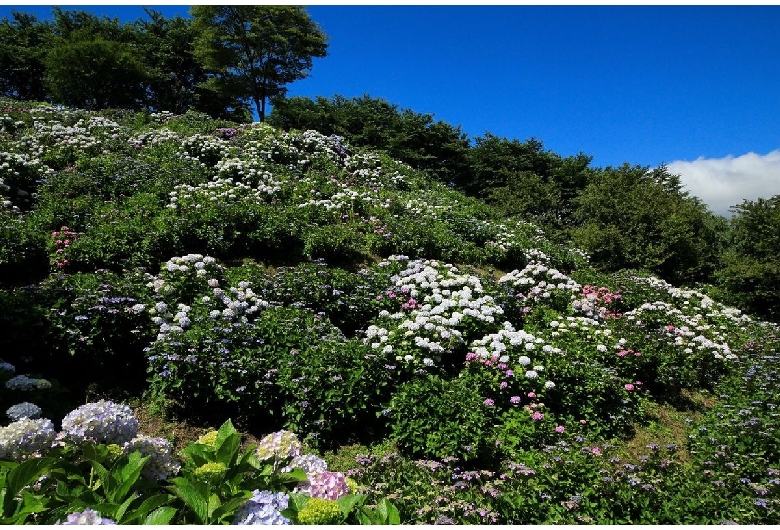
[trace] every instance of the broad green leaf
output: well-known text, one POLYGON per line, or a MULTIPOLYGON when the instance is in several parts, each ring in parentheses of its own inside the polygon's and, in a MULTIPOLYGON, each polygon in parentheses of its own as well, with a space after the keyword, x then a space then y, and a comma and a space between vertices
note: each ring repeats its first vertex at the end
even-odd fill
POLYGON ((146 517, 143 523, 145 525, 168 525, 176 513, 176 508, 165 506, 156 509, 146 517))
POLYGON ((361 495, 348 494, 337 499, 340 508, 345 516, 349 514, 357 503, 364 500, 365 496, 361 495))
POLYGON ((210 521, 214 511, 221 506, 221 501, 218 495, 213 494, 208 498, 207 512, 209 520, 210 521))
POLYGON ((216 457, 218 462, 222 463, 229 467, 235 464, 240 444, 240 436, 237 434, 231 434, 221 441, 220 441, 218 436, 217 447, 217 452, 216 457))
POLYGON ((144 517, 152 511, 168 502, 172 498, 166 494, 159 494, 145 499, 138 508, 135 509, 125 518, 124 523, 131 523, 144 517))
POLYGON ((10 516, 15 504, 15 498, 23 488, 33 483, 55 463, 57 459, 46 457, 41 458, 31 458, 21 463, 9 472, 6 479, 6 493, 3 502, 3 516, 10 516))
POLYGON ((207 524, 208 513, 207 512, 207 503, 206 499, 198 490, 195 486, 182 477, 178 477, 174 480, 174 484, 169 488, 190 508, 197 518, 199 524, 207 524))
POLYGON ((245 496, 233 498, 224 503, 211 513, 212 523, 219 522, 225 515, 232 514, 247 501, 245 500, 251 496, 248 492, 245 496))

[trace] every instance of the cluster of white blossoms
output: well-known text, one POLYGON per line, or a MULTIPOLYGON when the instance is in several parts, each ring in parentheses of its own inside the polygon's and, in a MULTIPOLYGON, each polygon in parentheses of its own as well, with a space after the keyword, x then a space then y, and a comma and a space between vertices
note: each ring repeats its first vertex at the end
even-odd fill
POLYGON ((180 135, 171 130, 163 127, 162 129, 152 130, 139 134, 128 139, 127 142, 135 147, 140 147, 148 145, 153 146, 158 146, 166 143, 167 142, 176 142, 177 146, 181 141, 180 135))
POLYGON ((391 278, 391 291, 401 306, 401 310, 394 313, 383 311, 379 316, 387 327, 374 325, 368 327, 364 341, 387 355, 395 355, 395 359, 414 365, 432 366, 441 361, 443 355, 454 346, 464 342, 462 329, 468 320, 491 324, 495 323, 497 317, 504 313, 491 296, 483 294, 484 290, 480 280, 477 276, 461 274, 457 267, 432 260, 417 260, 408 263, 407 268, 391 278))
POLYGON ((211 204, 222 207, 241 202, 245 200, 264 202, 266 196, 272 195, 280 190, 279 186, 268 186, 262 185, 255 189, 250 186, 239 181, 235 182, 230 178, 221 178, 217 177, 211 181, 195 186, 184 184, 178 185, 169 193, 170 201, 167 207, 173 209, 199 209, 211 204))
POLYGON ((204 168, 209 160, 214 159, 214 163, 224 157, 227 151, 227 142, 216 136, 196 134, 191 136, 186 137, 181 140, 181 156, 185 159, 199 161, 204 168))
MULTIPOLYGON (((389 204, 380 200, 376 195, 368 191, 353 189, 344 184, 338 183, 342 190, 326 198, 312 198, 297 205, 300 209, 309 207, 322 208, 329 211, 336 211, 344 213, 350 212, 356 204, 370 205, 371 204, 382 207, 388 207, 389 204)), ((298 200, 304 200, 301 196, 298 200)))
POLYGON ((527 300, 542 299, 548 299, 557 292, 569 293, 573 295, 581 290, 582 286, 572 279, 558 270, 538 261, 533 260, 521 270, 516 269, 499 279, 499 284, 508 284, 514 287, 517 293, 527 300))
MULTIPOLYGON (((268 307, 269 303, 252 291, 249 282, 239 282, 237 287, 222 288, 220 278, 224 270, 213 257, 199 254, 189 254, 185 256, 171 258, 163 266, 159 277, 150 276, 148 286, 152 288, 167 301, 160 301, 148 309, 154 324, 159 327, 156 343, 173 340, 192 324, 192 306, 177 301, 176 286, 184 280, 194 280, 199 282, 194 288, 201 290, 208 288, 211 294, 200 297, 197 301, 208 313, 209 319, 229 322, 246 321, 246 317, 255 314, 268 307)), ((142 306, 133 306, 133 310, 144 310, 142 306)))
POLYGON ((675 287, 664 280, 652 276, 646 277, 635 276, 631 278, 638 283, 649 285, 658 291, 668 293, 674 300, 679 300, 678 306, 692 316, 701 318, 700 311, 706 311, 705 316, 712 319, 719 318, 724 318, 736 324, 746 324, 754 321, 747 315, 743 315, 740 310, 715 301, 707 295, 696 290, 675 287))
POLYGON ((650 327, 659 331, 667 337, 671 339, 676 347, 682 348, 684 352, 690 354, 698 350, 710 350, 715 359, 737 359, 736 355, 732 353, 727 341, 725 326, 721 326, 711 320, 715 316, 729 317, 724 314, 715 315, 714 313, 705 314, 701 312, 701 308, 692 308, 686 313, 669 303, 660 301, 650 303, 646 303, 635 309, 624 314, 625 318, 634 322, 639 326, 644 326, 650 323, 650 327))

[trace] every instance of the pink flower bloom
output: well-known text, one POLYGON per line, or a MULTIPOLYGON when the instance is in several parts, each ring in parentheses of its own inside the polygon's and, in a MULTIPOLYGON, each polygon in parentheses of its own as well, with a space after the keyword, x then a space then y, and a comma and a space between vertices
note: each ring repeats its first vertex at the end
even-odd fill
POLYGON ((492 406, 494 405, 494 401, 495 400, 488 398, 484 400, 484 404, 487 406, 492 406))
POLYGON ((509 399, 512 404, 516 404, 520 403, 521 399, 519 396, 513 396, 509 399))
POLYGON ((587 423, 585 419, 582 419, 578 422, 583 425, 587 423))
POLYGON ((533 392, 529 392, 528 395, 529 398, 535 398, 536 396, 537 395, 533 392))
POLYGON ((627 383, 629 384, 625 384, 624 386, 627 391, 632 391, 636 388, 635 387, 633 384, 627 383))
POLYGON ((591 449, 592 454, 596 455, 598 456, 602 454, 602 452, 600 448, 596 446, 591 449))
POLYGON ((532 417, 532 420, 537 421, 541 420, 545 417, 544 416, 542 413, 538 412, 534 412, 531 417, 532 417))
POLYGON ((555 428, 555 432, 560 433, 564 433, 565 431, 565 427, 561 425, 560 425, 555 428))
POLYGON ((501 381, 500 387, 501 389, 505 389, 508 385, 509 384, 505 381, 503 381, 502 383, 501 381))

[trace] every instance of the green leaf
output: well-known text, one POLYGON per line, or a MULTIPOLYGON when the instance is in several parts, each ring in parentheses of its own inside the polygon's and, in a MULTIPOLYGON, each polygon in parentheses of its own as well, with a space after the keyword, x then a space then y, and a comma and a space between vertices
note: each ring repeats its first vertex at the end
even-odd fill
POLYGON ((182 477, 177 477, 173 480, 174 484, 170 488, 176 495, 180 499, 184 502, 186 506, 190 508, 198 520, 198 524, 207 524, 208 514, 208 505, 204 496, 199 492, 197 488, 186 479, 182 477))
POLYGON ((142 502, 140 506, 131 512, 122 522, 126 524, 132 523, 137 520, 139 520, 167 502, 172 498, 166 494, 159 494, 147 498, 142 502))
POLYGON ((212 523, 219 522, 225 515, 232 514, 241 506, 242 506, 251 495, 247 491, 245 496, 233 498, 224 503, 211 513, 212 523))
POLYGON ((239 448, 240 446, 240 436, 237 434, 231 434, 220 442, 218 435, 217 444, 217 451, 216 455, 217 461, 226 465, 226 466, 230 467, 236 462, 239 448))
POLYGON ((113 493, 114 501, 119 502, 126 496, 135 485, 139 478, 143 467, 147 461, 151 458, 150 456, 142 457, 140 453, 136 451, 130 455, 128 463, 120 466, 117 462, 118 469, 115 469, 112 475, 118 478, 119 483, 116 489, 113 493))
POLYGON ((41 458, 33 458, 26 460, 10 471, 6 478, 6 489, 5 496, 3 500, 3 515, 7 517, 10 516, 16 505, 15 499, 21 490, 35 481, 50 468, 56 461, 56 459, 47 457, 41 458))
POLYGON ((208 498, 207 513, 210 521, 213 513, 213 512, 221 506, 221 501, 218 495, 213 494, 208 498))
POLYGON ((382 499, 381 503, 378 503, 377 508, 382 517, 384 524, 389 524, 396 525, 400 524, 400 516, 397 508, 390 502, 386 499, 382 499))
POLYGON ((166 506, 158 508, 149 514, 145 519, 143 523, 145 525, 168 525, 176 513, 176 508, 166 506))
POLYGON ((366 497, 363 495, 348 494, 337 499, 338 504, 344 516, 347 516, 354 508, 354 507, 358 502, 362 502, 366 497))

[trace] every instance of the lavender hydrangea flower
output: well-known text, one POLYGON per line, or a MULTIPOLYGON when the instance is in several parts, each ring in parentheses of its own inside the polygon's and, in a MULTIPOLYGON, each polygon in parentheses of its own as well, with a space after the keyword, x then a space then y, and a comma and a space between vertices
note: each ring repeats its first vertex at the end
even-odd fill
POLYGON ((265 460, 273 458, 278 459, 282 459, 291 458, 300 455, 301 448, 301 444, 294 432, 282 430, 265 436, 259 443, 255 452, 260 460, 265 460))
POLYGON ((83 512, 75 512, 68 515, 66 521, 61 523, 59 521, 55 524, 62 525, 114 525, 117 523, 110 519, 101 517, 99 513, 87 507, 83 512))
POLYGON ((27 455, 42 451, 51 447, 56 435, 53 424, 50 419, 36 419, 22 418, 0 429, 0 458, 9 458, 13 460, 18 460, 27 455))
POLYGON ((240 508, 237 510, 232 524, 237 525, 254 525, 258 524, 271 525, 275 525, 290 524, 290 520, 280 514, 281 510, 282 511, 288 508, 289 496, 281 492, 277 493, 266 491, 255 490, 252 497, 240 508))
POLYGON ((137 450, 144 456, 151 456, 144 466, 142 474, 147 477, 158 481, 165 480, 170 476, 178 473, 181 467, 180 463, 172 457, 172 449, 169 441, 163 438, 156 438, 143 435, 139 435, 123 445, 123 452, 126 454, 131 453, 137 450))
POLYGON ((115 443, 121 445, 131 440, 137 435, 138 427, 138 422, 129 406, 114 403, 110 401, 100 400, 100 401, 84 405, 70 412, 62 421, 62 428, 67 438, 77 443, 89 440, 98 443, 115 443))
POLYGON ((23 418, 35 419, 40 417, 42 410, 36 405, 29 402, 24 402, 12 406, 7 409, 6 414, 13 422, 23 418))
POLYGON ((294 469, 301 469, 308 475, 312 473, 327 471, 327 462, 324 460, 314 455, 307 454, 305 455, 301 455, 295 456, 289 464, 281 469, 281 472, 290 472, 294 469))

